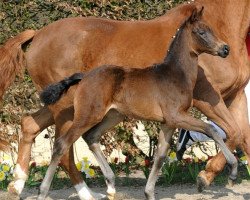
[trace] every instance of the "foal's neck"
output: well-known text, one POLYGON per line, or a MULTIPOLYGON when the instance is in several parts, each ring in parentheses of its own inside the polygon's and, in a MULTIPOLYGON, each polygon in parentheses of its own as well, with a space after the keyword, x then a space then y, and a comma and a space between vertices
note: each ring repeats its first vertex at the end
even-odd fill
POLYGON ((190 43, 191 39, 191 35, 190 31, 185 23, 180 27, 180 28, 176 35, 175 34, 174 39, 169 48, 168 53, 164 60, 163 67, 162 65, 162 70, 170 70, 176 74, 176 73, 180 73, 184 75, 188 78, 192 80, 197 77, 198 67, 198 56, 193 50, 190 43))

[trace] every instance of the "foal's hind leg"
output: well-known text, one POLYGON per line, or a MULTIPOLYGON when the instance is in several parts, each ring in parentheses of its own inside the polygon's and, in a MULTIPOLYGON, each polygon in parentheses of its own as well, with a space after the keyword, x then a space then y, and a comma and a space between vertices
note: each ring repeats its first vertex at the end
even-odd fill
POLYGON ((155 188, 155 184, 158 178, 158 175, 164 161, 166 157, 167 150, 169 149, 170 145, 171 138, 173 134, 175 129, 169 128, 165 125, 162 125, 162 128, 159 134, 158 145, 156 155, 155 153, 154 163, 147 182, 145 190, 145 194, 147 199, 154 200, 155 198, 155 194, 154 192, 155 188))
MULTIPOLYGON (((80 199, 85 199, 86 194, 84 193, 89 193, 93 198, 97 199, 101 199, 106 196, 98 193, 95 193, 89 189, 85 182, 84 182, 83 178, 81 174, 76 167, 74 160, 73 147, 72 149, 72 145, 69 150, 66 154, 63 155, 60 162, 63 167, 68 173, 70 177, 70 179, 75 188, 80 199)), ((56 117, 55 116, 56 132, 55 137, 56 139, 68 131, 72 124, 74 109, 73 111, 73 107, 70 107, 66 109, 60 106, 61 107, 54 110, 53 113, 56 117)))
MULTIPOLYGON (((52 160, 46 173, 46 175, 40 187, 40 193, 38 199, 40 200, 45 199, 51 184, 57 166, 62 156, 67 153, 70 147, 80 136, 84 134, 90 129, 100 122, 101 122, 106 113, 107 109, 109 105, 104 104, 109 101, 104 99, 106 98, 100 96, 98 92, 94 94, 89 91, 87 86, 86 88, 84 84, 82 84, 82 90, 77 91, 82 91, 75 95, 74 104, 75 111, 74 114, 74 120, 70 128, 67 133, 58 138, 55 142, 53 151, 52 160)), ((85 199, 95 199, 90 192, 86 191, 86 184, 85 184, 82 191, 79 191, 83 194, 82 198, 85 199)))
POLYGON ((22 130, 22 135, 21 135, 18 147, 18 155, 16 167, 15 166, 13 177, 14 175, 14 180, 9 184, 8 189, 9 192, 14 193, 20 195, 24 187, 25 181, 27 180, 28 176, 29 164, 30 160, 31 148, 34 141, 36 137, 40 132, 41 131, 51 125, 54 124, 54 120, 52 115, 51 112, 46 108, 48 107, 44 107, 35 113, 34 113, 29 116, 23 117, 21 122, 22 130))
POLYGON ((101 169, 106 180, 107 188, 108 186, 107 192, 109 200, 110 199, 114 199, 115 193, 116 193, 115 186, 115 176, 107 161, 100 148, 99 142, 101 135, 111 128, 112 128, 124 119, 124 116, 122 115, 118 112, 114 110, 110 110, 101 122, 91 129, 85 134, 83 138, 87 143, 88 144, 90 149, 95 156, 96 159, 101 169))

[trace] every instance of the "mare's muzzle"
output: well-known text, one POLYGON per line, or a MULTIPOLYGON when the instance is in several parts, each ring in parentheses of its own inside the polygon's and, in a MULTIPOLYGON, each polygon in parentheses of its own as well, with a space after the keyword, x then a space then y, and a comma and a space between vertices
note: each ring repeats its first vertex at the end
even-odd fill
POLYGON ((230 51, 230 47, 227 45, 221 45, 223 46, 219 49, 218 54, 220 57, 224 58, 228 56, 230 51))

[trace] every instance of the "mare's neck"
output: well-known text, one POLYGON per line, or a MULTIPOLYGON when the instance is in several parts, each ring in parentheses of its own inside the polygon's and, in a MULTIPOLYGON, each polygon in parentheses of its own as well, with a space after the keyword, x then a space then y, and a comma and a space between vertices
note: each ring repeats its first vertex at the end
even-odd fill
POLYGON ((197 0, 194 2, 197 2, 204 6, 205 8, 203 19, 210 24, 211 24, 214 30, 218 30, 220 36, 224 41, 229 42, 230 46, 232 46, 232 43, 243 45, 245 42, 245 37, 249 27, 250 23, 250 2, 246 0, 242 0, 238 1, 232 0, 223 1, 219 0, 197 0), (216 13, 215 11, 216 8, 216 13))

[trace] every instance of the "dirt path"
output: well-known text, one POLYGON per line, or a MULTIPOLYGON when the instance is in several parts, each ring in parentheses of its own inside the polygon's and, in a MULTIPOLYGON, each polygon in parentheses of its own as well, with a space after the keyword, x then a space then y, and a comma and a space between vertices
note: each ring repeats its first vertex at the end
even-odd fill
MULTIPOLYGON (((181 200, 204 200, 208 199, 225 200, 250 200, 250 182, 243 182, 243 183, 236 185, 233 188, 221 186, 213 186, 206 190, 202 193, 197 193, 195 185, 191 185, 187 184, 183 185, 176 185, 169 187, 157 187, 156 190, 157 199, 161 199, 168 200, 172 199, 181 200)), ((144 187, 140 186, 141 187, 118 187, 117 190, 118 192, 116 198, 118 200, 126 200, 130 199, 139 200, 144 199, 144 187)), ((69 188, 67 189, 56 190, 50 191, 49 195, 45 200, 57 200, 61 199, 78 200, 74 188, 69 188)), ((30 200, 35 200, 37 196, 37 190, 33 189, 31 190, 25 189, 21 199, 30 200)), ((8 199, 6 200, 18 199, 13 197, 12 197, 6 192, 0 191, 0 199, 3 200, 8 199)), ((105 193, 106 188, 93 187, 93 190, 97 192, 105 193)))

